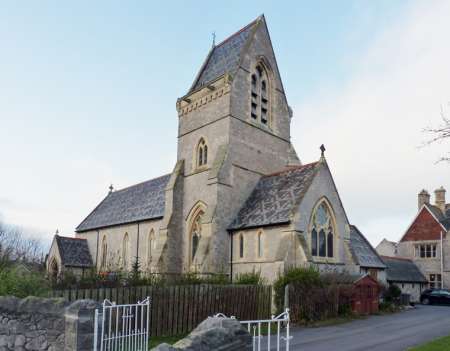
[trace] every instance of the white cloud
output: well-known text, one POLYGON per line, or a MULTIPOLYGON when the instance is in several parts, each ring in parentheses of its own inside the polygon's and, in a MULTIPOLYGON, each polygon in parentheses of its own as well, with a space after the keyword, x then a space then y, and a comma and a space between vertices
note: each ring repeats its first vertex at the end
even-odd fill
POLYGON ((441 185, 450 189, 450 164, 434 164, 438 157, 446 153, 448 145, 444 143, 423 149, 417 147, 428 137, 421 131, 424 127, 439 123, 440 106, 450 100, 450 21, 450 1, 437 1, 423 2, 419 1, 393 23, 377 35, 364 54, 353 62, 353 77, 343 86, 338 89, 325 87, 314 95, 305 99, 305 103, 294 105, 293 140, 299 154, 304 162, 318 158, 318 147, 323 142, 327 148, 327 157, 350 220, 361 229, 372 243, 376 244, 384 237, 394 240, 398 240, 415 214, 416 208, 416 194, 424 187, 431 191, 441 185))

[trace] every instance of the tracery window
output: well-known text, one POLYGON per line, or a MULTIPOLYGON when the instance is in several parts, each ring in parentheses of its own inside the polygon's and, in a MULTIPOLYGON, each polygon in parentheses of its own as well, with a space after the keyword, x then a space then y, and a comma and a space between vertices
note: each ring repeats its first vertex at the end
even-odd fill
POLYGON ((268 78, 267 72, 261 64, 258 64, 254 72, 251 77, 251 118, 260 122, 265 125, 267 125, 269 120, 268 112, 269 106, 268 78))
POLYGON ((204 139, 202 138, 201 138, 198 144, 196 151, 197 163, 197 167, 201 167, 206 165, 208 161, 208 147, 204 139))
POLYGON ((327 257, 331 258, 334 257, 334 239, 335 233, 333 221, 331 216, 331 212, 328 206, 325 201, 322 201, 316 209, 312 217, 312 222, 310 226, 311 250, 312 256, 321 257, 327 257))

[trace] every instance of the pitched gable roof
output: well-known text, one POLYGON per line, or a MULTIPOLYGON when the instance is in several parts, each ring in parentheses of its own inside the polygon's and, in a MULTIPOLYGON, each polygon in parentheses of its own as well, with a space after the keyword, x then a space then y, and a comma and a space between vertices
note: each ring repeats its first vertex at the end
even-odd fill
POLYGON ((450 229, 449 224, 450 226, 450 218, 445 216, 437 206, 425 203, 420 209, 412 222, 399 242, 406 241, 433 240, 440 240, 440 235, 441 231, 445 232, 450 229))
POLYGON ((66 237, 55 235, 56 242, 62 262, 62 265, 70 267, 82 267, 87 268, 93 266, 93 263, 88 246, 87 240, 86 239, 66 237))
POLYGON ((363 235, 356 226, 350 224, 350 246, 353 255, 358 264, 363 267, 374 268, 387 268, 378 254, 372 246, 363 235))
POLYGON ((241 54, 247 42, 258 22, 260 18, 258 18, 211 49, 194 82, 190 90, 193 91, 203 86, 226 73, 227 72, 232 72, 237 69, 240 60, 241 54))
POLYGON ((427 283, 427 279, 425 277, 420 271, 413 261, 405 258, 393 257, 382 256, 382 258, 387 267, 386 271, 387 281, 392 282, 417 283, 427 283))
POLYGON ((171 175, 169 174, 110 193, 107 196, 88 216, 76 229, 77 232, 81 232, 111 226, 151 219, 162 218, 164 214, 165 206, 165 188, 171 175))
POLYGON ((291 215, 295 205, 299 203, 308 189, 313 179, 317 172, 317 161, 306 165, 290 168, 284 171, 262 177, 257 184, 253 191, 229 228, 231 230, 287 223, 290 221, 291 215))

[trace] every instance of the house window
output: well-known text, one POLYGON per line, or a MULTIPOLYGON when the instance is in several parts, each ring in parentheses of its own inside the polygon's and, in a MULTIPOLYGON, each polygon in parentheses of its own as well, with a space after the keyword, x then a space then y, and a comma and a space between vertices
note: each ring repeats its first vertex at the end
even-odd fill
POLYGON ((333 221, 331 215, 331 211, 329 207, 325 201, 322 201, 317 207, 312 217, 312 221, 310 225, 311 239, 311 252, 312 256, 321 257, 327 257, 331 258, 334 257, 334 239, 335 233, 333 221))
POLYGON ((240 234, 239 237, 239 257, 242 258, 244 257, 244 239, 243 234, 240 234))
POLYGON ((262 238, 262 232, 258 232, 257 237, 257 252, 258 258, 261 258, 263 255, 262 238))
POLYGON ((441 288, 442 277, 441 274, 430 274, 429 277, 429 284, 430 288, 441 288))
POLYGON ((196 153, 197 158, 196 163, 197 167, 201 167, 207 165, 208 159, 208 147, 204 139, 202 138, 201 138, 197 146, 196 153))
POLYGON ((101 269, 105 269, 107 265, 107 257, 108 253, 107 248, 107 241, 106 236, 103 236, 102 243, 102 248, 101 265, 101 269))
POLYGON ((436 258, 437 256, 437 244, 418 244, 420 245, 415 245, 415 257, 422 258, 436 258))
POLYGON ((123 240, 122 251, 122 258, 123 268, 126 269, 127 269, 128 265, 129 247, 129 238, 128 233, 125 233, 123 240))
POLYGON ((251 76, 251 118, 263 124, 264 125, 268 125, 269 117, 269 94, 268 75, 262 64, 257 64, 255 71, 251 76))
POLYGON ((148 267, 150 267, 152 259, 152 257, 154 254, 154 250, 156 245, 156 241, 154 231, 155 230, 151 229, 148 239, 147 256, 147 261, 148 267))

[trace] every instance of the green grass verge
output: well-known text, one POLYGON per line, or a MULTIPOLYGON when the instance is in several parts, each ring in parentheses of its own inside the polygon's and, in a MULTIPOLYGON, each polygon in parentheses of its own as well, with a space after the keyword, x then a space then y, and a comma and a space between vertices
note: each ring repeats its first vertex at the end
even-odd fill
POLYGON ((445 337, 439 338, 425 344, 409 349, 411 351, 450 351, 450 336, 445 337))

